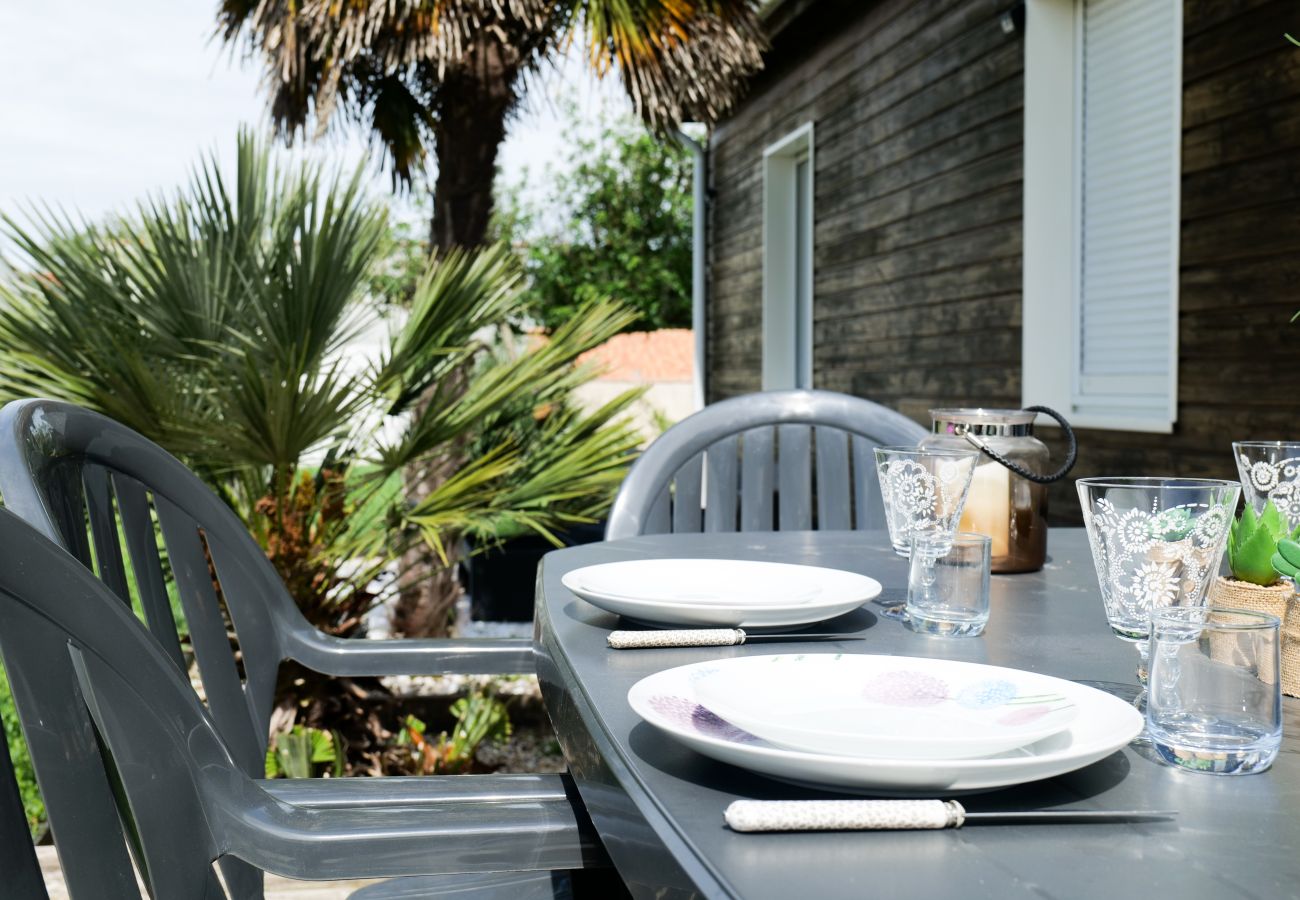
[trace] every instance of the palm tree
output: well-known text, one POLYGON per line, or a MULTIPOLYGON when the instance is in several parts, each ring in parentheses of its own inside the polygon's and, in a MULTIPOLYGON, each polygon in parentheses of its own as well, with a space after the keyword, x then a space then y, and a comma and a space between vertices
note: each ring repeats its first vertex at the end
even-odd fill
POLYGON ((290 139, 306 130, 310 119, 323 131, 336 117, 364 128, 384 148, 395 182, 407 185, 425 163, 431 144, 437 162, 431 242, 438 249, 482 244, 489 223, 497 152, 526 81, 582 35, 591 65, 600 74, 616 69, 637 113, 655 131, 666 134, 687 119, 713 124, 735 102, 746 78, 760 68, 763 43, 753 0, 349 0, 220 0, 218 32, 228 44, 241 42, 264 63, 272 117, 281 133, 290 139))
MULTIPOLYGON (((490 542, 528 530, 544 534, 602 514, 640 438, 623 414, 636 395, 630 392, 594 412, 579 412, 567 398, 594 373, 574 364, 578 356, 627 325, 633 314, 610 302, 591 303, 545 343, 526 352, 502 355, 487 340, 523 309, 522 276, 516 257, 504 247, 449 252, 430 263, 380 360, 359 366, 346 359, 350 340, 374 322, 376 302, 368 293, 386 230, 386 210, 363 194, 360 175, 330 177, 318 168, 276 171, 264 146, 242 135, 233 180, 209 159, 176 198, 154 198, 105 228, 38 213, 30 226, 2 218, 20 260, 0 282, 0 400, 33 395, 64 399, 104 412, 167 447, 207 477, 257 534, 308 617, 325 630, 347 635, 377 598, 369 589, 378 570, 422 542, 443 558, 461 537, 490 542), (397 488, 403 472, 420 476, 433 469, 445 475, 414 503, 397 488)), ((432 614, 444 620, 449 596, 432 614)))

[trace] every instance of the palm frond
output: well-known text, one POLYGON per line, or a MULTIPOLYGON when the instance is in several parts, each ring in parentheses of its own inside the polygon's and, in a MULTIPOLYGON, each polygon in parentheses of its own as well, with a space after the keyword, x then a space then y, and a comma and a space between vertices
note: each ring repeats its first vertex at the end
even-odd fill
POLYGON ((522 269, 517 259, 507 246, 498 245, 472 253, 454 249, 433 263, 417 284, 408 320, 379 368, 375 381, 376 389, 390 397, 390 413, 399 414, 451 372, 457 370, 478 345, 476 334, 504 322, 521 307, 522 269))
POLYGON ((615 67, 638 115, 657 133, 668 133, 685 121, 700 121, 710 125, 718 123, 740 97, 747 79, 762 68, 762 53, 767 44, 752 0, 580 0, 577 5, 586 30, 592 64, 599 74, 615 67))
POLYGON ((382 447, 376 462, 385 471, 397 471, 461 440, 518 397, 528 397, 536 407, 568 395, 574 388, 589 380, 596 373, 572 365, 581 354, 594 348, 635 321, 636 313, 611 302, 593 302, 584 307, 574 318, 553 333, 550 339, 519 356, 479 370, 463 384, 446 377, 430 384, 419 412, 415 415, 399 444, 382 447))

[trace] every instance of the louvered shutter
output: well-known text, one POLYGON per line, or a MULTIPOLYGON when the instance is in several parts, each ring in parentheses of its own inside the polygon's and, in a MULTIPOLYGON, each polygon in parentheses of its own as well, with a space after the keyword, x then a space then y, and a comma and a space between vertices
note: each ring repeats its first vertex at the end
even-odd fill
POLYGON ((1077 336, 1073 398, 1075 411, 1146 420, 1176 417, 1177 363, 1177 302, 1181 121, 1181 0, 1081 0, 1080 94, 1078 299, 1075 307, 1077 336))

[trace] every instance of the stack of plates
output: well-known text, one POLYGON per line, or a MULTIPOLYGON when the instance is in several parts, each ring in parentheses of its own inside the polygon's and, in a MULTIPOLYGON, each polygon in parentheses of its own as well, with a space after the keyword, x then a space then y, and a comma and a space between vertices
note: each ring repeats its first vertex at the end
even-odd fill
POLYGON ((632 707, 644 720, 706 756, 778 778, 817 786, 873 793, 981 790, 1051 777, 1088 765, 1124 746, 1142 730, 1142 718, 1132 706, 1108 694, 1072 682, 1018 670, 948 660, 845 654, 798 654, 713 660, 660 672, 637 683, 628 694, 632 707))
POLYGON ((603 609, 638 622, 665 626, 778 627, 809 624, 849 612, 878 596, 882 589, 877 580, 851 572, 819 567, 759 561, 716 559, 653 559, 607 563, 570 571, 561 578, 564 586, 578 596, 603 609))

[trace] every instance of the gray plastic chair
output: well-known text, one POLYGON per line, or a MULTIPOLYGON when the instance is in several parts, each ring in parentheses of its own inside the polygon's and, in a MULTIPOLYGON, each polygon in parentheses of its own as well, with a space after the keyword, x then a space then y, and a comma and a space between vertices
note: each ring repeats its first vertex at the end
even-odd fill
MULTIPOLYGON (((311 669, 330 675, 465 674, 527 673, 534 670, 531 642, 525 639, 419 640, 345 640, 321 633, 304 619, 271 564, 234 512, 179 460, 137 433, 105 417, 67 403, 24 399, 0 409, 0 490, 6 506, 101 577, 127 609, 132 603, 118 528, 125 539, 144 621, 171 661, 183 672, 186 665, 167 593, 154 522, 156 516, 185 615, 210 714, 241 770, 252 778, 263 773, 277 671, 282 660, 293 659, 311 669), (237 664, 207 562, 210 555, 239 645, 240 657, 237 664)), ((97 838, 70 819, 53 831, 71 884, 83 854, 97 838)), ((223 865, 223 875, 246 896, 258 896, 261 874, 233 862, 223 865)), ((0 837, 27 833, 25 823, 0 807, 0 837)), ((521 783, 504 779, 492 801, 508 797, 521 783)), ((565 790, 557 776, 540 781, 552 793, 565 790)), ((442 788, 424 787, 426 800, 435 798, 442 788)))
MULTIPOLYGON (((274 781, 250 778, 180 669, 128 608, 85 566, 10 513, 0 510, 0 541, 5 561, 0 568, 0 648, 74 898, 139 898, 131 858, 153 898, 224 898, 212 861, 235 858, 247 869, 315 880, 577 868, 604 862, 598 838, 571 798, 568 779, 533 776, 480 776, 274 781), (95 838, 74 849, 62 844, 67 824, 80 821, 72 833, 95 838)), ((519 897, 519 879, 493 874, 486 878, 519 897)), ((233 897, 259 896, 260 888, 226 882, 233 897)), ((423 880, 426 897, 442 894, 435 881, 423 880)), ((467 877, 456 874, 447 887, 463 891, 467 877)))
POLYGON ((750 394, 714 403, 668 429, 646 449, 625 478, 613 505, 606 530, 606 540, 669 532, 707 532, 876 529, 886 526, 872 449, 879 446, 917 443, 928 431, 895 411, 866 400, 833 392, 800 390, 750 394))

